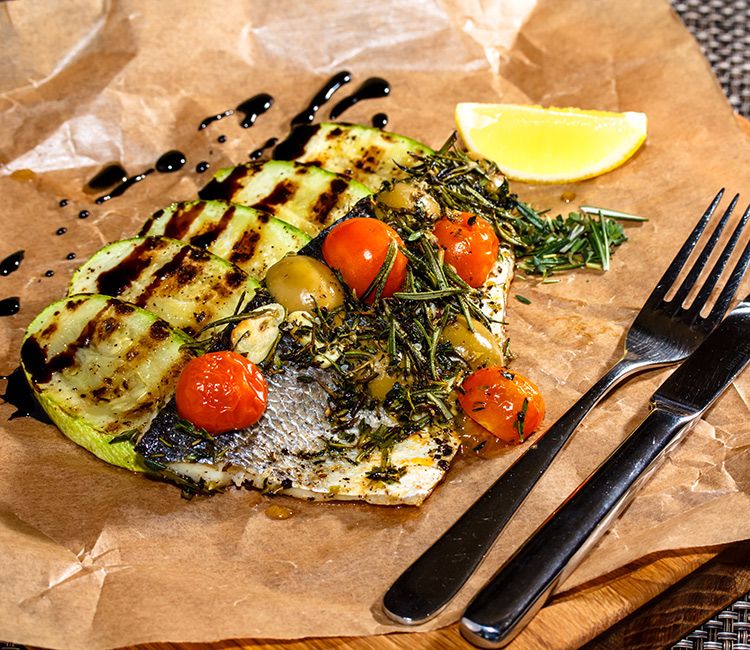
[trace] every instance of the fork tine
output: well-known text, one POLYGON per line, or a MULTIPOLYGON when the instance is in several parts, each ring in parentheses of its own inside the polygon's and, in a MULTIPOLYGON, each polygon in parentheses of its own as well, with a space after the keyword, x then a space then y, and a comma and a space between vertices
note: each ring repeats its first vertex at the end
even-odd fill
MULTIPOLYGON (((711 328, 720 321, 727 310, 735 294, 750 263, 750 241, 744 249, 716 303, 706 318, 704 323, 704 327, 711 328)), ((745 213, 745 218, 750 212, 750 206, 745 213)))
POLYGON ((709 239, 704 246, 701 252, 674 296, 670 301, 675 309, 680 309, 683 303, 694 286, 699 276, 705 267, 707 262, 737 203, 740 195, 736 194, 722 216, 719 222, 714 229, 709 239))
POLYGON ((672 262, 658 282, 648 299, 645 306, 652 306, 661 301, 678 276, 689 256, 703 232, 708 222, 722 198, 724 193, 723 187, 716 196, 696 225, 694 229, 677 254, 672 262))
POLYGON ((697 317, 707 302, 713 290, 717 284, 745 227, 750 216, 750 204, 743 214, 741 219, 735 228, 720 257, 714 265, 695 299, 689 309, 690 314, 697 317))

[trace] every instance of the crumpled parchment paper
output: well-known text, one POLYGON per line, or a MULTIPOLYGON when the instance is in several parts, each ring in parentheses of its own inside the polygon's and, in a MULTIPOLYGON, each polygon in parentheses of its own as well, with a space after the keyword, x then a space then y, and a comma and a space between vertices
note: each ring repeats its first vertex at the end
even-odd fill
MULTIPOLYGON (((0 258, 22 248, 27 253, 19 271, 0 279, 0 297, 21 296, 20 313, 0 319, 1 373, 14 369, 24 327, 44 305, 61 296, 75 266, 107 241, 133 235, 148 214, 174 200, 191 199, 210 176, 193 171, 201 159, 214 169, 246 157, 271 136, 284 136, 290 121, 332 73, 348 68, 355 78, 338 99, 372 74, 387 78, 393 87, 389 98, 361 102, 344 115, 347 120, 367 124, 376 112, 387 112, 391 129, 439 146, 453 130, 453 106, 459 101, 507 101, 647 112, 649 142, 629 164, 597 179, 564 186, 515 185, 516 192, 536 205, 565 211, 585 202, 648 216, 648 223, 626 227, 630 241, 615 254, 610 273, 574 272, 549 285, 520 277, 511 290, 532 300, 529 306, 511 299, 508 318, 517 367, 542 386, 551 423, 617 358, 625 329, 717 188, 740 191, 750 186, 750 149, 700 52, 665 2, 473 0, 361 3, 326 0, 311 5, 293 2, 158 2, 79 0, 44 3, 17 0, 0 4, 0 195, 2 199, 0 258), (174 147, 186 153, 189 162, 179 174, 154 174, 119 198, 99 206, 81 188, 106 162, 120 161, 132 175, 150 167, 161 153, 174 147), (272 93, 276 104, 247 131, 232 116, 198 132, 199 121, 262 91, 272 93), (560 199, 563 193, 576 194, 569 206, 560 199)), ((185 502, 176 488, 104 465, 51 427, 27 418, 8 419, 14 409, 0 404, 0 639, 52 647, 105 648, 155 640, 203 641, 240 637, 289 638, 332 635, 365 635, 397 629, 381 615, 378 601, 390 583, 518 456, 519 448, 491 461, 458 463, 422 508, 386 508, 357 504, 312 504, 240 491, 185 502), (292 518, 273 521, 264 513, 272 501, 293 509, 292 518)), ((579 586, 655 551, 722 544, 750 537, 750 456, 749 377, 745 376, 713 408, 563 587, 579 586)), ((646 414, 648 397, 668 371, 645 374, 614 394, 594 411, 522 508, 471 583, 430 628, 454 621, 474 591, 646 414)))

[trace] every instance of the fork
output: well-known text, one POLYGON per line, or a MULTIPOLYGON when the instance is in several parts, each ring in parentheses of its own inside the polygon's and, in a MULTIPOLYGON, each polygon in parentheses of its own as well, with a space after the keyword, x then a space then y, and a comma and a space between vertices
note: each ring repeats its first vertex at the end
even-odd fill
POLYGON ((737 290, 750 260, 750 243, 746 246, 711 310, 705 317, 701 315, 713 293, 748 220, 750 205, 745 211, 727 243, 688 307, 683 306, 705 267, 739 199, 739 195, 735 195, 673 296, 666 300, 723 197, 723 188, 710 204, 649 296, 628 331, 621 359, 608 371, 537 440, 462 516, 395 581, 383 598, 383 610, 393 621, 409 625, 419 624, 437 615, 455 595, 474 572, 502 530, 591 409, 617 385, 636 373, 646 369, 667 366, 684 360, 722 320, 737 290))

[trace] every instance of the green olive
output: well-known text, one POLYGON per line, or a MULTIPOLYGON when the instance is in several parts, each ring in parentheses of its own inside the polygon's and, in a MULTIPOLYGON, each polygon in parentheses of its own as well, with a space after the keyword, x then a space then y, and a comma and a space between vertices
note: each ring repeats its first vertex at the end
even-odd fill
POLYGON ((379 193, 377 197, 378 202, 391 208, 412 211, 419 205, 429 216, 439 216, 441 211, 439 205, 428 193, 411 183, 406 181, 398 181, 393 184, 389 190, 379 193))
POLYGON ((378 354, 372 367, 378 376, 368 382, 367 387, 370 394, 376 399, 380 401, 384 401, 388 393, 393 387, 397 381, 396 377, 388 373, 388 364, 387 357, 383 354, 378 354))
POLYGON ((265 280, 266 286, 273 298, 289 312, 311 310, 315 307, 333 309, 342 305, 344 301, 344 294, 341 286, 332 270, 322 262, 310 257, 299 255, 292 255, 284 258, 269 268, 265 280))
POLYGON ((443 330, 443 338, 452 344, 455 349, 473 369, 488 365, 504 365, 504 357, 500 346, 495 337, 486 326, 476 320, 472 320, 473 333, 469 328, 464 317, 460 315, 456 321, 446 326, 443 330))

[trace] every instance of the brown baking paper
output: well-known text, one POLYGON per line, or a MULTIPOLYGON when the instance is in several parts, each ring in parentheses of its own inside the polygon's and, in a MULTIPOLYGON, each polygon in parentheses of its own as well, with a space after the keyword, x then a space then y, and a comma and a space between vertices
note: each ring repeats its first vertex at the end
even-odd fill
MULTIPOLYGON (((344 2, 156 2, 74 0, 52 3, 19 0, 0 4, 0 194, 3 208, 0 258, 22 248, 27 253, 19 271, 0 278, 0 297, 21 296, 20 313, 0 319, 1 373, 15 368, 23 329, 43 306, 62 295, 73 268, 105 242, 134 234, 148 214, 174 200, 191 199, 210 176, 193 171, 201 159, 214 169, 246 157, 269 137, 285 134, 289 121, 332 73, 348 68, 355 77, 350 89, 372 74, 391 81, 391 97, 360 103, 344 115, 347 120, 368 123, 375 112, 387 112, 391 129, 437 146, 453 131, 453 106, 460 101, 511 101, 647 112, 649 143, 626 166, 594 180, 562 186, 513 186, 534 205, 566 210, 580 203, 607 206, 649 217, 647 224, 626 226, 630 241, 615 254, 610 272, 569 272, 555 285, 517 278, 511 292, 531 299, 529 306, 511 299, 508 318, 517 367, 541 385, 551 423, 617 358, 626 327, 706 204, 721 185, 737 191, 750 187, 750 147, 698 48, 665 2, 584 2, 344 2), (186 153, 189 162, 179 174, 154 174, 119 198, 98 207, 80 188, 105 162, 121 161, 132 175, 152 166, 159 154, 174 147, 186 153), (271 92, 276 103, 251 129, 242 130, 235 115, 198 132, 200 120, 260 92, 271 92), (575 202, 566 207, 559 197, 572 191, 575 202)), ((459 462, 422 508, 389 508, 358 504, 309 503, 243 491, 185 501, 176 487, 108 466, 64 438, 56 429, 27 418, 8 419, 14 409, 2 404, 0 418, 0 639, 51 647, 105 648, 149 641, 207 641, 225 638, 363 635, 398 630, 381 615, 378 602, 387 587, 523 450, 515 449, 492 461, 459 462), (265 514, 270 503, 282 504, 295 512, 288 520, 273 520, 265 514)), ((656 551, 722 544, 750 537, 749 376, 741 377, 671 457, 563 588, 583 584, 656 551)), ((520 511, 470 584, 429 629, 454 621, 472 593, 647 413, 647 398, 667 373, 648 373, 624 387, 594 411, 520 511)))

